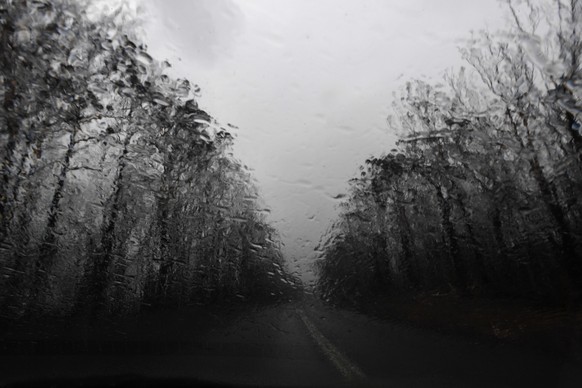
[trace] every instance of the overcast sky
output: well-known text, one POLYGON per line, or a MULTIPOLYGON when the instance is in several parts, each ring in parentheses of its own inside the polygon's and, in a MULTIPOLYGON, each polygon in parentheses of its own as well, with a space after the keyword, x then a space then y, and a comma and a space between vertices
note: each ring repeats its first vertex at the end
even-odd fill
POLYGON ((273 210, 269 218, 281 233, 290 269, 299 271, 305 281, 313 278, 310 269, 314 248, 336 214, 337 195, 346 192, 347 184, 367 157, 393 149, 395 138, 386 123, 394 93, 411 77, 437 78, 447 69, 462 64, 457 48, 471 31, 488 27, 493 30, 505 23, 504 10, 496 0, 243 0, 203 0, 193 1, 143 0, 146 10, 146 41, 153 56, 171 61, 175 75, 187 78, 202 88, 199 104, 222 124, 230 123, 239 127, 234 154, 253 170, 266 203, 273 210))

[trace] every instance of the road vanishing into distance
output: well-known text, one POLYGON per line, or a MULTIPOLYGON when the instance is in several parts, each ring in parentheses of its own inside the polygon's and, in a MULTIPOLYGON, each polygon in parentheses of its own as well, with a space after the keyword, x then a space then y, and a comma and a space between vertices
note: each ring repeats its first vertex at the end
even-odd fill
POLYGON ((56 378, 67 378, 67 384, 123 386, 136 386, 142 383, 154 384, 161 381, 178 386, 205 386, 212 382, 219 386, 325 386, 430 387, 579 387, 582 380, 581 360, 566 361, 560 357, 517 346, 453 336, 374 319, 353 312, 335 309, 317 302, 291 302, 281 305, 251 309, 225 318, 216 314, 202 314, 196 311, 159 314, 123 325, 117 325, 116 337, 91 340, 69 327, 59 339, 31 340, 24 332, 20 335, 10 334, 11 341, 3 341, 0 362, 1 383, 10 386, 39 386, 56 378))

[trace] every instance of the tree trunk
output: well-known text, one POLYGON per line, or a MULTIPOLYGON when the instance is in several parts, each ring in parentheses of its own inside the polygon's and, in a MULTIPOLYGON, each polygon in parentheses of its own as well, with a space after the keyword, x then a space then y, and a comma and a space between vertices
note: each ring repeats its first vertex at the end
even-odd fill
MULTIPOLYGON (((58 250, 58 239, 56 231, 60 217, 61 211, 61 200, 63 196, 67 177, 70 167, 71 160, 73 156, 76 142, 76 135, 79 129, 76 122, 71 132, 68 146, 66 151, 53 195, 48 213, 48 219, 45 233, 39 248, 39 256, 36 261, 35 266, 35 283, 33 287, 32 297, 35 299, 41 297, 40 293, 44 291, 49 291, 49 274, 54 264, 58 250)), ((45 294, 42 299, 49 296, 45 294)))
POLYGON ((117 247, 116 230, 117 224, 121 211, 121 203, 125 177, 125 170, 127 166, 127 155, 129 151, 129 145, 134 133, 127 135, 124 140, 122 152, 118 159, 118 168, 116 176, 112 184, 112 192, 106 203, 110 205, 110 214, 104 213, 101 235, 100 252, 95 256, 95 261, 89 270, 90 274, 88 278, 87 290, 81 298, 82 303, 87 305, 93 315, 97 314, 102 308, 106 307, 107 301, 107 290, 109 286, 111 268, 114 263, 115 253, 117 247))
POLYGON ((4 99, 2 103, 5 117, 6 131, 8 134, 8 140, 5 146, 5 154, 2 166, 2 180, 0 186, 0 245, 8 238, 10 222, 13 214, 14 199, 10 195, 11 180, 14 177, 12 171, 19 131, 20 131, 18 114, 16 110, 17 89, 18 85, 14 72, 13 58, 8 57, 11 51, 9 48, 9 38, 12 34, 13 28, 11 21, 7 21, 4 25, 0 37, 0 48, 6 51, 1 54, 2 60, 2 68, 4 72, 4 99))
POLYGON ((457 291, 464 295, 467 290, 467 271, 466 264, 459 255, 458 238, 455 232, 453 223, 451 219, 452 211, 450 202, 444 197, 441 186, 435 182, 431 182, 435 189, 439 208, 441 212, 441 225, 443 232, 443 242, 453 270, 453 283, 457 291))
POLYGON ((404 207, 402 204, 402 199, 400 194, 396 194, 395 202, 396 202, 395 208, 397 217, 397 222, 402 252, 402 257, 401 262, 404 264, 399 268, 404 268, 405 281, 409 283, 414 288, 420 287, 420 273, 413 253, 411 240, 412 232, 404 207))

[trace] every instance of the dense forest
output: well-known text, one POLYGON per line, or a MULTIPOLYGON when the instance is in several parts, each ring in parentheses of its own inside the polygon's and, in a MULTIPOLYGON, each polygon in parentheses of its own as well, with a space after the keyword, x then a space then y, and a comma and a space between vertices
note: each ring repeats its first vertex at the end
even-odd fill
POLYGON ((582 290, 582 128, 580 116, 582 109, 582 2, 575 0, 553 0, 541 2, 505 2, 511 24, 505 31, 475 33, 461 51, 466 65, 462 68, 448 72, 439 84, 412 79, 395 99, 391 125, 400 135, 396 148, 380 156, 369 158, 361 168, 361 175, 350 181, 350 195, 341 205, 340 214, 320 247, 318 291, 327 299, 352 304, 379 295, 453 295, 463 297, 502 298, 542 301, 546 303, 572 303, 579 300, 582 290))
POLYGON ((154 60, 134 32, 136 23, 124 9, 89 13, 90 4, 70 1, 23 1, 0 0, 0 147, 1 169, 0 198, 0 312, 6 318, 49 313, 67 314, 128 313, 149 305, 178 305, 277 296, 297 286, 296 280, 285 272, 276 231, 265 221, 265 210, 248 170, 232 156, 230 126, 223 127, 197 105, 198 88, 187 81, 166 75, 170 63, 154 60))

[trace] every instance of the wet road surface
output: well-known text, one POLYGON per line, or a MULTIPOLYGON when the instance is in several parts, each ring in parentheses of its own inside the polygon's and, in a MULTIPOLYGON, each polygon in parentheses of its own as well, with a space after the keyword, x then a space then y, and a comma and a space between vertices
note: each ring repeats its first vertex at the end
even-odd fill
POLYGON ((99 376, 139 376, 146 379, 173 378, 189 381, 205 381, 245 386, 361 386, 398 387, 582 387, 582 368, 580 362, 510 345, 459 338, 369 318, 353 312, 336 309, 316 303, 290 303, 249 311, 225 322, 218 317, 202 331, 194 322, 197 316, 182 316, 180 325, 174 325, 175 315, 159 318, 155 331, 147 328, 148 322, 137 323, 151 337, 138 339, 126 333, 125 340, 79 340, 71 337, 69 341, 49 343, 41 341, 34 344, 5 345, 0 360, 1 383, 44 381, 54 378, 84 379, 99 376), (34 350, 34 356, 26 353, 26 347, 34 350))

